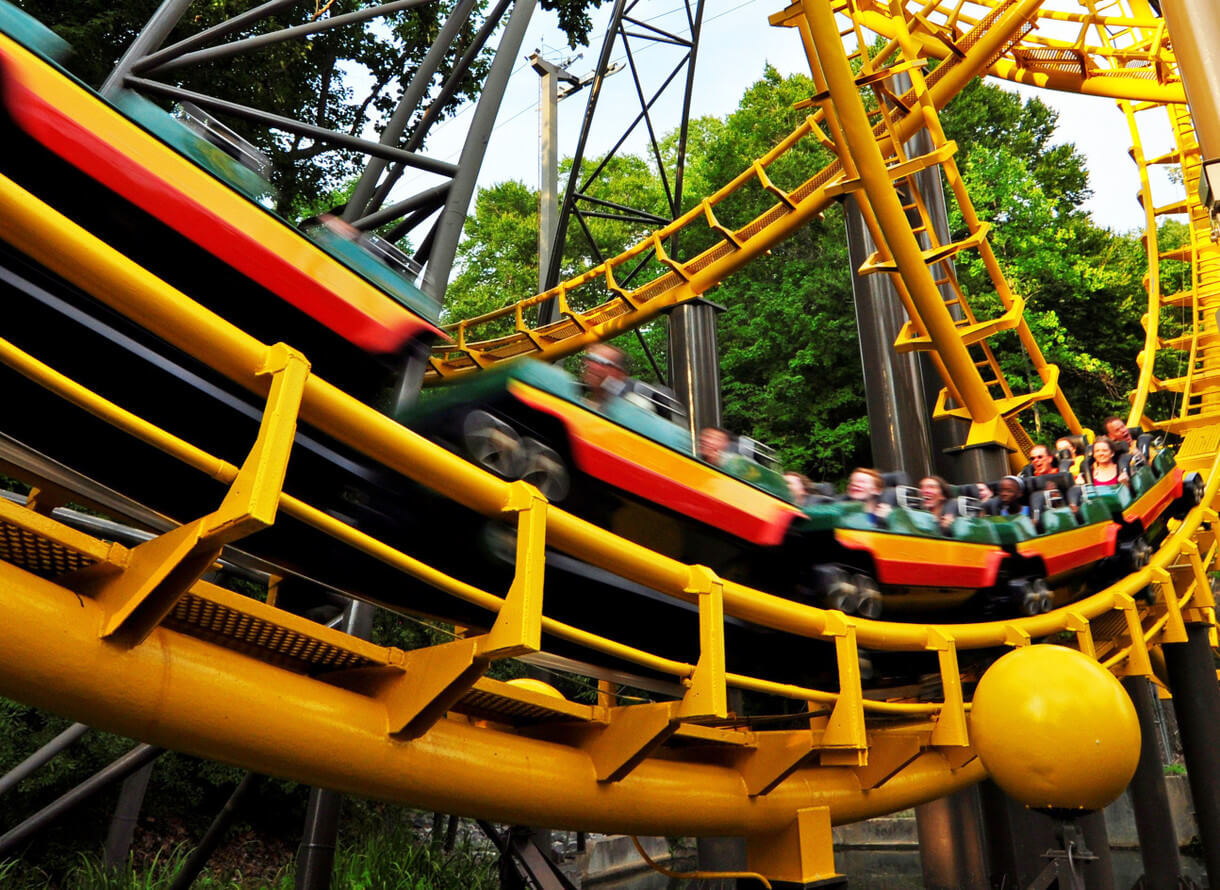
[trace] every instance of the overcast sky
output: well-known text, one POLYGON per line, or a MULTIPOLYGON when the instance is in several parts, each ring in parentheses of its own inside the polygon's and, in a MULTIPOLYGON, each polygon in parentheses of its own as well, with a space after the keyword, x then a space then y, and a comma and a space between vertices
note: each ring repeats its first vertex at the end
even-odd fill
MULTIPOLYGON (((781 3, 758 0, 707 0, 691 114, 724 116, 733 110, 745 89, 759 78, 768 62, 782 73, 809 72, 795 29, 771 27, 767 15, 782 7, 781 3)), ((1143 213, 1136 200, 1139 179, 1128 153, 1131 140, 1125 120, 1112 100, 1043 91, 994 81, 1006 89, 1019 89, 1023 95, 1037 95, 1060 112, 1056 141, 1074 143, 1087 159, 1094 196, 1086 206, 1098 223, 1122 231, 1143 227, 1143 213)), ((515 178, 537 187, 538 77, 523 57, 514 68, 480 178, 481 186, 515 178)), ((591 136, 590 154, 605 151, 621 131, 624 116, 638 112, 632 80, 625 71, 606 79, 598 125, 591 136), (608 114, 614 107, 623 109, 623 116, 608 114)), ((538 48, 551 62, 563 62, 570 54, 550 12, 537 11, 523 46, 523 56, 538 48)), ((674 32, 685 30, 682 0, 640 0, 635 15, 674 32)), ((652 44, 636 55, 645 77, 658 84, 680 60, 679 48, 652 44)), ((583 92, 560 103, 560 155, 573 154, 587 95, 583 92)), ((454 122, 445 124, 431 139, 430 154, 456 161, 469 117, 468 110, 454 122)), ((594 14, 593 45, 568 66, 572 72, 582 76, 593 69, 612 3, 607 2, 594 14)), ((656 126, 665 131, 676 126, 680 91, 672 88, 674 101, 656 106, 656 126)), ((1151 127, 1160 134, 1149 150, 1167 149, 1168 127, 1151 127)), ((409 193, 427 181, 426 176, 405 177, 404 192, 409 193)), ((628 146, 641 152, 645 145, 641 138, 628 146)), ((1172 189, 1162 177, 1159 188, 1172 189)), ((1156 202, 1167 200, 1162 192, 1156 202)))

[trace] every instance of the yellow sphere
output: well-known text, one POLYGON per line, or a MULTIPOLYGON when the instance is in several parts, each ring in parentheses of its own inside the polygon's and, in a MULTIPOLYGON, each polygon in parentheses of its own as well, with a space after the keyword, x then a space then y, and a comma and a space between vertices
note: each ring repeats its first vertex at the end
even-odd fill
POLYGON ((974 693, 970 724, 972 741, 987 771, 1010 796, 1032 808, 1101 810, 1123 792, 1137 768, 1140 746, 1140 732, 1135 708, 1118 680, 1101 666, 1078 651, 1055 645, 1032 645, 1013 650, 996 661, 984 674, 974 693))
POLYGON ((543 681, 531 678, 517 678, 506 681, 508 685, 527 690, 554 698, 564 700, 565 698, 561 692, 553 686, 543 681))

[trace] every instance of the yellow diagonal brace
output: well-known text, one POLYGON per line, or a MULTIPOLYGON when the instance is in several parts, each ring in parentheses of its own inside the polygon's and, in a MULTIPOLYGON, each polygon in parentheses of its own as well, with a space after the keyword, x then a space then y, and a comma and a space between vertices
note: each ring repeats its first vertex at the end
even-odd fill
POLYGON ((546 500, 532 485, 518 481, 509 486, 504 512, 516 514, 518 524, 515 577, 489 633, 407 652, 403 656, 401 673, 382 684, 377 696, 386 706, 388 732, 402 738, 415 738, 427 732, 484 674, 493 661, 540 651, 545 558, 546 500))
POLYGON ((869 761, 867 765, 855 768, 854 772, 859 780, 862 788, 868 790, 879 787, 893 777, 922 753, 926 746, 927 736, 883 732, 874 734, 869 741, 869 761))
POLYGON ((488 634, 479 639, 478 654, 489 659, 497 659, 534 653, 540 650, 545 562, 547 502, 538 490, 527 483, 518 481, 511 484, 504 511, 517 514, 516 574, 495 622, 488 634))
POLYGON ((678 718, 685 720, 726 717, 728 708, 725 669, 723 582, 711 570, 701 566, 694 566, 691 570, 686 592, 698 593, 700 655, 686 692, 677 713, 678 718))
POLYGON ((829 612, 827 618, 827 634, 834 638, 839 679, 839 696, 829 720, 822 742, 821 762, 825 765, 862 766, 867 764, 868 745, 867 741, 860 669, 855 626, 844 619, 841 613, 829 612))
POLYGON ((1153 567, 1150 571, 1151 583, 1159 587, 1159 593, 1165 604, 1166 610, 1166 622, 1162 632, 1161 643, 1183 643, 1188 641, 1186 629, 1172 576, 1165 568, 1153 567))
POLYGON ((1135 676, 1152 676, 1152 668, 1136 603, 1132 597, 1122 594, 1115 594, 1115 608, 1123 611, 1128 634, 1131 640, 1127 661, 1122 675, 1135 676))
POLYGON ((752 797, 769 793, 806 760, 815 749, 815 734, 811 729, 756 733, 753 746, 737 758, 737 768, 742 774, 748 794, 752 797))
POLYGON ((943 687, 944 701, 931 737, 931 745, 950 747, 964 747, 969 745, 963 694, 955 642, 952 637, 929 628, 927 648, 937 652, 939 666, 943 687))
POLYGON ((101 605, 102 618, 98 635, 125 645, 135 645, 143 641, 173 608, 179 597, 204 574, 219 556, 221 545, 208 545, 203 540, 206 517, 169 531, 132 549, 126 566, 121 574, 89 577, 76 588, 80 594, 94 598, 101 605))
POLYGON ((270 347, 260 374, 269 374, 273 378, 256 441, 220 506, 209 518, 203 535, 211 544, 225 544, 273 524, 295 434, 298 412, 311 365, 303 354, 281 343, 270 347))
POLYGON ((1215 608, 1215 602, 1211 583, 1200 555, 1198 544, 1191 540, 1182 542, 1181 551, 1187 555, 1194 578, 1194 587, 1190 604, 1194 608, 1215 608))
POLYGON ((96 598, 102 606, 104 617, 98 634, 132 646, 140 642, 161 622, 184 592, 215 562, 223 545, 274 522, 296 426, 296 420, 310 365, 301 354, 281 343, 269 348, 260 373, 273 375, 257 439, 219 508, 209 515, 142 544, 132 550, 130 563, 121 575, 86 580, 80 591, 96 598))
POLYGON ((590 756, 599 782, 618 782, 676 731, 678 724, 676 717, 679 702, 661 702, 611 708, 608 713, 608 721, 604 728, 585 743, 583 747, 590 756))
POLYGON ((1075 611, 1068 612, 1067 629, 1076 634, 1078 649, 1091 659, 1096 659, 1096 650, 1090 622, 1085 616, 1075 611))
POLYGON ((427 732, 474 684, 486 671, 490 661, 476 656, 477 637, 409 651, 403 654, 402 673, 384 685, 377 696, 386 705, 387 733, 405 739, 417 738, 427 732))

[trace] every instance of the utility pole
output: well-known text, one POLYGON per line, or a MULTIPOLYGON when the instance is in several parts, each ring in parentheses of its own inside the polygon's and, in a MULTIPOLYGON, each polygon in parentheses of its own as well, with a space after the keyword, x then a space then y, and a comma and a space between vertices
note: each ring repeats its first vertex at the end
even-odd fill
MULTIPOLYGON (((565 67, 580 59, 579 54, 558 65, 544 60, 536 50, 527 58, 540 77, 539 122, 539 240, 538 293, 547 290, 547 271, 550 267, 559 214, 558 185, 558 126, 557 105, 559 101, 581 90, 595 79, 595 71, 580 78, 565 67), (559 86, 561 81, 566 85, 561 91, 559 86)), ((553 322, 558 319, 558 304, 552 300, 539 306, 539 323, 553 322)), ((618 63, 607 68, 607 76, 623 68, 618 63)))
MULTIPOLYGON (((538 292, 547 289, 545 280, 558 218, 558 129, 557 106, 560 97, 558 84, 561 80, 568 85, 564 92, 565 96, 577 91, 584 85, 581 79, 563 67, 547 61, 536 50, 529 58, 531 65, 540 76, 539 119, 539 248, 538 292)), ((569 64, 576 59, 569 59, 565 64, 569 64)))

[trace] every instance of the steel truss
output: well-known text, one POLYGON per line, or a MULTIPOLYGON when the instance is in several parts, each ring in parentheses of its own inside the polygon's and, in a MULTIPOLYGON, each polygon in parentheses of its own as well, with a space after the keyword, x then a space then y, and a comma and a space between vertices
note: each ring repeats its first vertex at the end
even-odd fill
MULTIPOLYGON (((394 243, 428 224, 413 257, 422 268, 422 289, 440 303, 490 133, 536 0, 497 0, 476 32, 467 27, 477 7, 477 0, 455 0, 428 51, 404 84, 400 100, 376 141, 358 135, 367 121, 358 118, 345 132, 292 116, 184 88, 176 76, 195 65, 229 59, 285 41, 305 40, 323 32, 437 4, 445 0, 393 0, 330 16, 325 8, 304 24, 279 27, 270 20, 303 0, 270 0, 168 45, 163 45, 191 8, 192 0, 165 0, 101 87, 108 96, 126 88, 164 99, 190 102, 216 116, 236 118, 324 145, 327 149, 357 152, 369 158, 352 195, 341 210, 343 217, 361 230, 388 227, 385 234, 394 243), (423 151, 427 138, 487 50, 489 39, 501 31, 458 164, 437 159, 423 151), (391 191, 408 169, 441 176, 446 180, 386 206, 391 191)), ((330 98, 321 96, 322 108, 330 98)))
MULTIPOLYGON (((579 226, 598 264, 606 260, 586 221, 593 217, 660 228, 682 214, 682 193, 691 97, 706 0, 683 0, 684 29, 669 31, 652 25, 635 14, 641 0, 616 0, 602 45, 554 235, 544 289, 555 288, 560 278, 566 234, 573 218, 579 226), (665 215, 599 198, 593 193, 598 178, 641 124, 647 132, 649 150, 658 168, 666 198, 665 215), (639 108, 609 151, 587 173, 584 168, 589 137, 614 52, 621 42, 639 108), (652 109, 675 82, 683 85, 678 144, 672 171, 667 173, 652 109), (678 47, 683 51, 675 65, 652 92, 645 89, 637 59, 641 51, 656 44, 678 47)), ((557 321, 560 313, 556 300, 541 305, 539 319, 541 323, 557 321)), ((619 283, 627 288, 651 258, 645 256, 619 283)), ((665 379, 637 328, 636 333, 659 378, 665 379)), ((615 114, 623 114, 622 108, 614 108, 615 114)), ((676 242, 670 250, 676 255, 676 242)))

